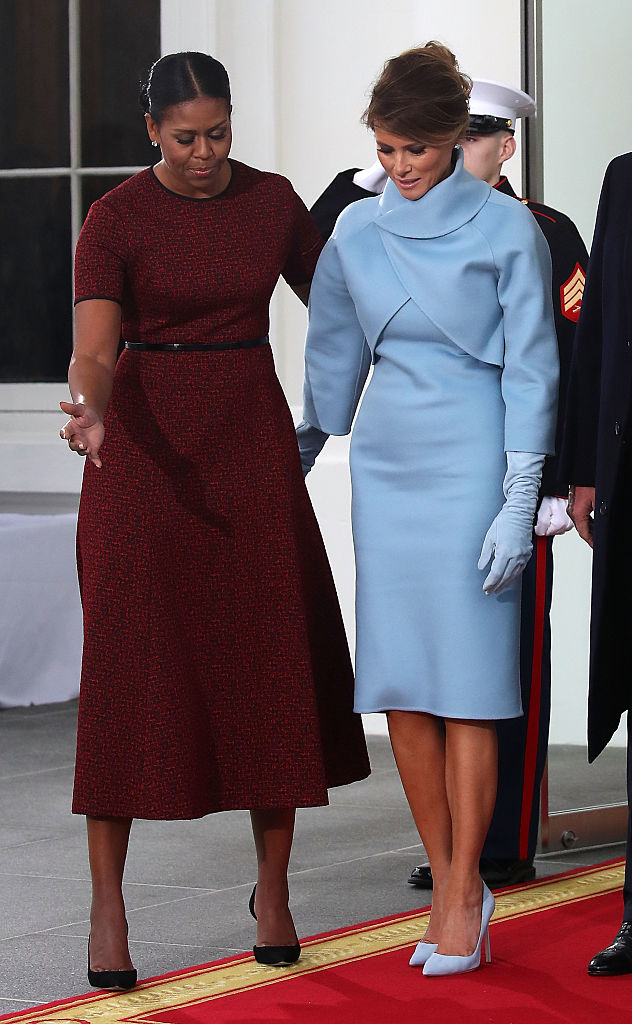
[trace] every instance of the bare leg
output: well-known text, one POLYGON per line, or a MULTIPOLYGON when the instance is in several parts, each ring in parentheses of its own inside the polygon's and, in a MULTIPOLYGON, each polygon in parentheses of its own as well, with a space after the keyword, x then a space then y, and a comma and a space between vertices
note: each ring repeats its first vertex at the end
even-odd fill
POLYGON ((88 846, 92 885, 90 952, 91 968, 96 971, 106 971, 129 970, 133 968, 128 949, 125 909, 122 892, 122 881, 132 819, 87 817, 88 846))
POLYGON ((452 828, 452 857, 448 884, 444 903, 438 952, 448 955, 468 955, 473 952, 480 932, 482 884, 479 873, 479 860, 494 808, 497 783, 497 745, 495 723, 490 721, 452 720, 446 721, 446 781, 452 828))
POLYGON ((438 942, 442 922, 444 898, 450 872, 452 853, 452 825, 446 787, 446 738, 443 720, 423 712, 389 711, 387 716, 391 741, 402 784, 418 830, 431 864, 433 879, 433 906, 430 920, 424 939, 429 942, 438 942))
POLYGON ((251 819, 258 864, 258 875, 255 908, 257 916, 257 945, 292 945, 297 940, 292 918, 288 905, 289 895, 287 873, 294 828, 295 808, 277 808, 265 810, 251 810, 251 819))

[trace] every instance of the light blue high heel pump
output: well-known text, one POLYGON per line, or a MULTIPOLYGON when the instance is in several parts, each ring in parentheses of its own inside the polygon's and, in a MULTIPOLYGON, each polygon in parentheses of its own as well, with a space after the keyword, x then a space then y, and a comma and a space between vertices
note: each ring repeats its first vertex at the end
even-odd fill
POLYGON ((491 953, 488 927, 495 908, 494 896, 483 882, 483 890, 481 914, 481 926, 477 943, 474 951, 470 956, 446 955, 435 952, 428 958, 423 969, 424 976, 439 976, 463 973, 477 969, 480 965, 483 940, 485 940, 485 950, 487 962, 491 964, 491 953))
POLYGON ((438 944, 436 943, 432 943, 421 940, 417 945, 409 961, 409 965, 413 967, 420 967, 424 966, 432 954, 436 951, 438 944))

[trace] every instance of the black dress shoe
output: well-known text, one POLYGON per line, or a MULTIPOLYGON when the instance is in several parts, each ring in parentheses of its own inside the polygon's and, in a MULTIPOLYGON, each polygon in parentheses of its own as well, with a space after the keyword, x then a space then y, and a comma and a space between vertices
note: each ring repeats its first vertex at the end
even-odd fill
MULTIPOLYGON (((481 877, 490 889, 514 885, 535 879, 535 868, 532 859, 516 860, 495 860, 481 859, 479 866, 481 877)), ((414 868, 408 880, 410 884, 422 889, 432 889, 433 883, 430 865, 425 863, 414 868)))
POLYGON ((588 974, 594 976, 612 976, 632 973, 632 922, 623 922, 622 926, 611 944, 593 957, 588 966, 588 974))
POLYGON ((501 860, 493 860, 481 858, 479 865, 481 876, 489 888, 498 888, 535 880, 536 874, 533 859, 501 860))
MULTIPOLYGON (((295 944, 282 946, 253 946, 253 951, 256 961, 260 964, 268 966, 288 966, 295 963, 300 957, 301 948, 295 932, 295 944)), ((256 884, 252 891, 249 901, 249 910, 253 918, 257 920, 254 906, 256 890, 256 884)))
POLYGON ((433 888, 433 882, 430 865, 428 864, 415 866, 408 879, 408 883, 418 888, 430 890, 433 888))

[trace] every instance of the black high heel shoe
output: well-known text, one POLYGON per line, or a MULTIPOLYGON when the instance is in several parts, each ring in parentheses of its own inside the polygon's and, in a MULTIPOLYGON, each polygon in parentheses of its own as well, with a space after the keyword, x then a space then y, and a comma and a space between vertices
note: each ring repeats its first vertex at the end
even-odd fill
MULTIPOLYGON (((301 950, 300 944, 295 932, 296 941, 294 945, 274 946, 253 946, 253 951, 256 961, 260 964, 270 966, 287 966, 296 962, 299 958, 301 950)), ((257 917, 254 908, 256 888, 256 883, 249 898, 249 910, 253 918, 257 921, 257 917)))
MULTIPOLYGON (((93 987, 98 989, 119 990, 128 990, 133 988, 137 982, 137 973, 136 969, 126 970, 104 971, 93 971, 90 966, 90 938, 88 938, 88 972, 87 970, 89 984, 93 987)), ((129 928, 126 921, 127 931, 129 928)))

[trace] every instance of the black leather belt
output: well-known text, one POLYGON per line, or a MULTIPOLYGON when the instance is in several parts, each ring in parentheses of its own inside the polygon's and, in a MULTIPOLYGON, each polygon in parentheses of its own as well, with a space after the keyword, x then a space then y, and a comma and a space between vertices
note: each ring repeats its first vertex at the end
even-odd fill
POLYGON ((267 335, 253 340, 214 344, 198 343, 161 343, 125 342, 125 348, 132 351, 183 352, 199 351, 212 352, 254 348, 268 343, 269 339, 267 335))

